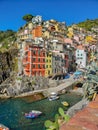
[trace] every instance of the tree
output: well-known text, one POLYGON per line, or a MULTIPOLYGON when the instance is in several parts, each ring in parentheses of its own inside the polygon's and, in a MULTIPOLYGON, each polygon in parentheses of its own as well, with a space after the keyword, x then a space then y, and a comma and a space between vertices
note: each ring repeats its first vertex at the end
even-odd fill
POLYGON ((22 17, 24 21, 25 20, 27 22, 31 21, 34 16, 31 15, 31 14, 27 14, 22 17))

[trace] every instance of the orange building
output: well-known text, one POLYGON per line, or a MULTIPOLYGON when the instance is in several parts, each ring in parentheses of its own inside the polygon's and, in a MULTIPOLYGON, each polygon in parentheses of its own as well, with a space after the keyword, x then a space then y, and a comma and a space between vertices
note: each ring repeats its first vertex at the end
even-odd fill
POLYGON ((40 75, 45 76, 45 52, 42 48, 42 47, 31 45, 33 46, 26 46, 25 49, 25 54, 23 60, 23 64, 24 74, 29 76, 40 75))
POLYGON ((42 37, 42 26, 38 25, 40 26, 35 27, 32 32, 33 38, 38 37, 42 37))

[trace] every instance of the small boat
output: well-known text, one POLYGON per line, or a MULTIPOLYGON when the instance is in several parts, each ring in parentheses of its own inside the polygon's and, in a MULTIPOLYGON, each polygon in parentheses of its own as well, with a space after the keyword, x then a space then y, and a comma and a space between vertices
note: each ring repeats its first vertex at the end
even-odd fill
POLYGON ((0 124, 0 130, 11 130, 9 128, 2 124, 0 124))
POLYGON ((59 99, 59 96, 56 94, 58 93, 52 92, 49 96, 48 98, 50 102, 51 101, 59 99))
POLYGON ((64 101, 62 102, 61 103, 65 106, 69 106, 68 102, 64 101))
POLYGON ((25 113, 25 117, 31 119, 35 118, 42 114, 42 112, 41 111, 33 110, 28 113, 25 113))
POLYGON ((42 112, 40 111, 34 110, 30 111, 35 114, 42 114, 42 112))
POLYGON ((49 101, 51 101, 59 99, 59 96, 55 96, 57 97, 48 97, 49 101))

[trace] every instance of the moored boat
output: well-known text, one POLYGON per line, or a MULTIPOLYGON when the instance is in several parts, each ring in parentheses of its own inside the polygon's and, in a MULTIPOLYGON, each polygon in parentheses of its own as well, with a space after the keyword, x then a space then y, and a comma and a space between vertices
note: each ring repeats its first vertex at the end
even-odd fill
POLYGON ((9 128, 2 124, 0 124, 0 130, 11 130, 9 128))
POLYGON ((58 97, 57 93, 53 92, 48 96, 49 101, 55 100, 59 99, 59 95, 58 97))
POLYGON ((33 110, 28 113, 25 113, 25 117, 31 119, 35 118, 42 114, 42 112, 41 111, 33 110))
POLYGON ((42 114, 42 112, 40 111, 34 110, 30 111, 35 114, 42 114))
POLYGON ((51 101, 59 99, 59 96, 55 96, 57 97, 48 97, 49 101, 51 101))
POLYGON ((68 102, 64 101, 60 102, 65 106, 69 106, 68 102))

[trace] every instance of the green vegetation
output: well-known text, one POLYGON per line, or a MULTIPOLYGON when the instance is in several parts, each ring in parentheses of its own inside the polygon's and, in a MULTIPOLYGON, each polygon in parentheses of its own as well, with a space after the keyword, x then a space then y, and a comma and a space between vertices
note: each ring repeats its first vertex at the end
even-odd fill
POLYGON ((6 30, 8 31, 0 31, 0 60, 1 58, 0 70, 1 74, 4 73, 5 73, 6 76, 4 77, 8 77, 9 73, 12 71, 13 71, 17 72, 18 68, 18 58, 17 60, 18 50, 16 40, 16 32, 11 30, 6 30))
POLYGON ((16 35, 15 34, 17 33, 11 30, 6 30, 8 31, 0 31, 0 51, 2 52, 3 51, 4 52, 11 47, 11 44, 15 44, 14 43, 16 40, 16 35))
POLYGON ((33 16, 30 14, 26 14, 26 15, 22 17, 24 21, 25 20, 27 22, 31 21, 34 16, 33 16))
POLYGON ((47 120, 45 122, 45 124, 44 124, 47 129, 48 130, 59 130, 60 126, 63 122, 68 122, 70 118, 69 115, 66 115, 63 109, 60 107, 58 110, 59 114, 56 114, 55 117, 55 121, 51 122, 53 121, 47 120))
POLYGON ((77 25, 80 27, 84 28, 88 31, 91 31, 91 27, 92 28, 97 26, 98 28, 98 19, 93 20, 87 19, 86 21, 78 23, 77 25))
POLYGON ((17 80, 22 80, 22 78, 20 77, 18 77, 17 80))
POLYGON ((64 119, 67 123, 69 121, 70 117, 69 116, 65 114, 64 110, 61 108, 59 108, 59 114, 61 115, 62 119, 64 119))

